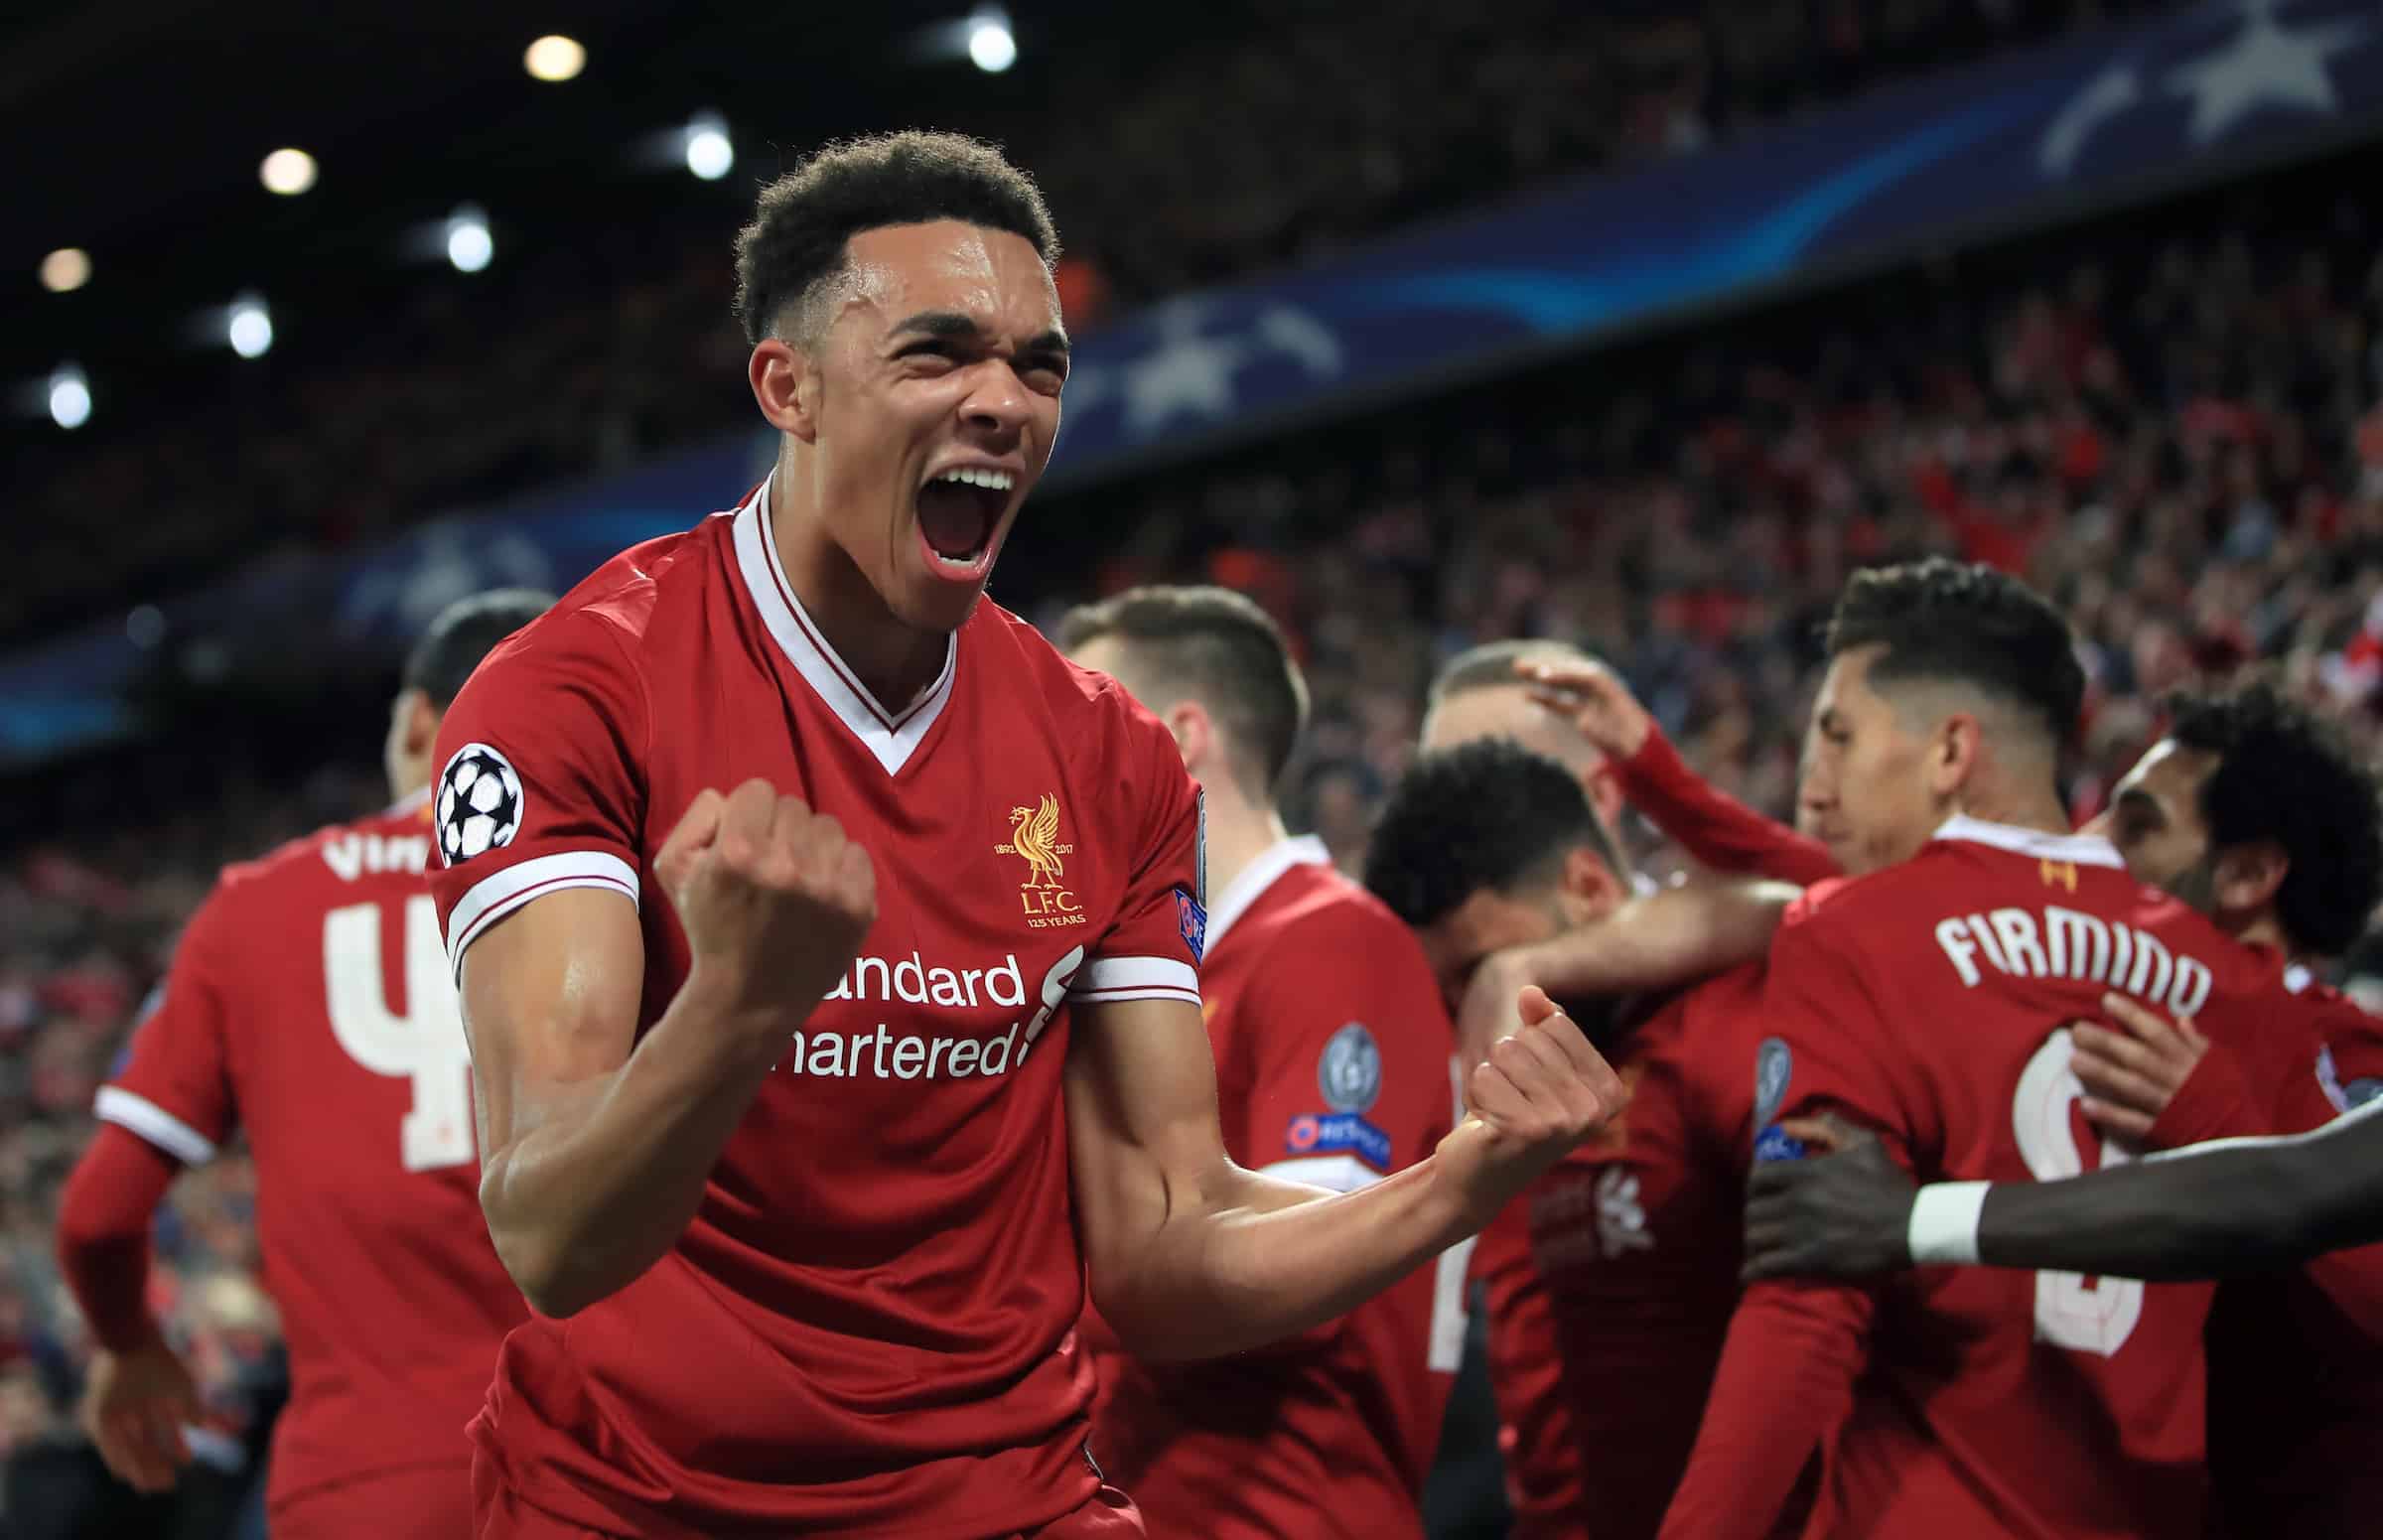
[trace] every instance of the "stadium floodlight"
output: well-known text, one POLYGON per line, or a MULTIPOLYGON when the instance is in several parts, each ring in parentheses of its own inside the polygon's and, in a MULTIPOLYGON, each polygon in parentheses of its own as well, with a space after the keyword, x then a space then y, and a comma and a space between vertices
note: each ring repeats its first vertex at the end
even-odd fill
POLYGON ((548 82, 567 81, 577 76, 585 67, 586 51, 577 40, 562 35, 547 35, 534 40, 525 50, 523 62, 526 71, 535 79, 548 82))
POLYGON ((688 170, 699 178, 707 181, 718 180, 728 175, 734 164, 734 150, 724 121, 714 114, 705 113, 693 119, 685 130, 684 156, 688 170))
POLYGON ((42 261, 39 271, 40 281, 45 289, 53 293, 65 293, 78 289, 88 282, 91 272, 91 264, 87 253, 76 247, 64 247, 50 252, 42 261))
POLYGON ((969 25, 967 46, 970 59, 982 71, 998 73, 1006 70, 1014 64, 1018 52, 1015 39, 1006 16, 996 12, 985 12, 973 17, 969 25))
POLYGON ((309 191, 316 183, 318 176, 317 163, 311 155, 300 149, 284 147, 271 152, 261 161, 259 173, 261 182, 268 191, 281 196, 297 196, 309 191))
POLYGON ((86 376, 79 367, 71 363, 61 364, 51 375, 48 384, 48 408, 53 421, 62 429, 74 430, 87 423, 91 412, 92 400, 86 376))
POLYGON ((458 271, 476 274, 489 266, 493 252, 492 236, 484 211, 476 206, 467 204, 458 207, 447 222, 445 230, 445 249, 448 260, 458 271))
POLYGON ((227 308, 225 334, 230 347, 240 357, 253 359, 262 355, 273 346, 274 334, 269 313, 262 299, 250 293, 237 299, 227 308))

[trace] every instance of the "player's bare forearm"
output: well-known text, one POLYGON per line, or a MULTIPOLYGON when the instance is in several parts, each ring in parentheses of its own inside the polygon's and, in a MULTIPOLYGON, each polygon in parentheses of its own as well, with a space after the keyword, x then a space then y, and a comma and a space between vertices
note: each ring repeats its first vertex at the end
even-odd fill
POLYGON ((633 910, 612 894, 567 891, 538 902, 483 936, 465 959, 465 1012, 473 1042, 484 1156, 481 1198, 498 1254, 532 1306, 549 1316, 567 1316, 629 1284, 668 1251, 697 1210, 707 1177, 770 1069, 769 1058, 744 1036, 724 1030, 721 1010, 698 973, 641 1041, 633 1040, 642 954, 633 910))
POLYGON ((1084 1010, 1074 1026, 1067 1069, 1068 1128, 1079 1224, 1095 1305, 1132 1352, 1157 1359, 1225 1354, 1295 1334, 1336 1318, 1480 1227, 1533 1177, 1621 1107, 1627 1093, 1574 1026, 1534 991, 1523 1003, 1524 1026, 1475 1070, 1467 1087, 1472 1113, 1424 1161, 1356 1192, 1331 1195, 1242 1171, 1224 1156, 1208 1039, 1196 1009, 1174 1001, 1136 1001, 1084 1010))
POLYGON ((2313 1134, 2273 1140, 2243 1140, 2191 1147, 2125 1168, 2055 1183, 1996 1185, 1986 1193, 1977 1232, 1979 1261, 1989 1265, 2090 1272, 2157 1281, 2202 1279, 2256 1271, 2383 1237, 2383 1115, 2367 1114, 2340 1121, 2313 1134))
POLYGON ((1222 1356, 1293 1336, 1344 1315, 1473 1231, 1460 1206, 1437 1183, 1429 1160, 1355 1192, 1333 1193, 1245 1172, 1227 1162, 1206 1193, 1165 1216, 1140 1245, 1090 1257, 1096 1304, 1130 1349, 1149 1360, 1222 1356))
POLYGON ((553 1085, 515 1099, 516 1133, 485 1161, 481 1196, 497 1249, 530 1304, 548 1316, 567 1316, 627 1286, 670 1250, 698 1210, 708 1177, 771 1069, 768 1055, 730 1051, 698 987, 691 983, 619 1068, 583 1081, 553 1085))

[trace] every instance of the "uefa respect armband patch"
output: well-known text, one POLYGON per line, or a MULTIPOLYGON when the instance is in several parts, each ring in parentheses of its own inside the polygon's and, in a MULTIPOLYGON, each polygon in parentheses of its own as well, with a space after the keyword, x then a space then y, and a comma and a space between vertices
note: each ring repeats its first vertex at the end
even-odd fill
POLYGON ((1286 1134, 1286 1150, 1302 1157, 1350 1153, 1378 1169, 1387 1170, 1391 1159, 1391 1141, 1387 1133, 1352 1112, 1322 1115, 1301 1115, 1292 1119, 1286 1134))
POLYGON ((1198 900, 1179 886, 1173 892, 1179 914, 1180 931, 1195 963, 1203 959, 1207 918, 1204 909, 1198 900))

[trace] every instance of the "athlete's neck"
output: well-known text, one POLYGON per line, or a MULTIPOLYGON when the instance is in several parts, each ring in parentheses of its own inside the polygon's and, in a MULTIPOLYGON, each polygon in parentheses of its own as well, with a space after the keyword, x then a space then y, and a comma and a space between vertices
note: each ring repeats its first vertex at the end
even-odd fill
POLYGON ((2072 834, 2075 828, 2054 786, 2050 773, 2027 763, 2008 768, 1990 763, 1981 765, 1955 795, 1947 812, 2019 828, 2060 835, 2072 834))
POLYGON ((772 538, 787 580, 803 609, 829 645, 880 705, 898 714, 933 685, 946 663, 951 638, 947 632, 920 630, 901 621, 841 546, 829 534, 823 519, 803 502, 798 481, 780 474, 771 490, 770 510, 772 538))
POLYGON ((1208 891, 1211 899, 1225 891, 1257 858, 1289 836, 1282 819, 1272 805, 1252 806, 1225 777, 1220 775, 1205 784, 1208 891))

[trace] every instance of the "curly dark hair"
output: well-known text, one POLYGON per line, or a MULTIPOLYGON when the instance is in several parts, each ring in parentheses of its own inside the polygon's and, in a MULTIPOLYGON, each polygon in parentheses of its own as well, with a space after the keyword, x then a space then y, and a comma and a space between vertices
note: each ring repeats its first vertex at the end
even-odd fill
POLYGON ((2170 739, 2184 748, 2215 754, 2218 764, 2202 784, 2197 798, 2213 852, 2245 843, 2272 842, 2284 849, 2289 867, 2275 898, 2279 920, 2296 947, 2336 956, 2357 940, 2383 893, 2383 786, 2336 728, 2263 681, 2223 696, 2180 694, 2169 700, 2170 739))
POLYGON ((1507 891, 1555 875, 1569 850, 1586 844, 1617 879, 1626 870, 1579 781, 1558 762, 1525 749, 1512 740, 1489 738, 1418 756, 1391 792, 1373 829, 1365 860, 1364 885, 1410 927, 1430 925, 1461 907, 1478 890, 1507 891))
MULTIPOLYGON (((1153 585, 1133 588, 1100 602, 1070 609, 1059 624, 1057 640, 1068 653, 1097 638, 1111 637, 1124 645, 1132 662, 1126 671, 1149 676, 1132 681, 1151 691, 1168 690, 1194 698, 1227 724, 1248 765, 1236 778, 1253 798, 1269 797, 1289 763, 1307 719, 1309 700, 1306 683, 1276 623, 1247 596, 1221 587, 1153 585)), ((1168 701, 1150 698, 1145 704, 1160 711, 1168 701)))
POLYGON ((751 344, 769 337, 821 280, 844 269, 848 239, 862 231, 892 225, 953 219, 1019 235, 1032 243, 1047 267, 1055 262, 1060 248, 1054 225, 1037 184, 988 143, 953 133, 911 130, 828 144, 761 191, 754 217, 737 235, 735 312, 751 344))
POLYGON ((1826 648, 1831 656, 1876 643, 1887 649, 1870 670, 1873 681, 1921 680, 1957 682, 2029 709, 2040 722, 2056 748, 2067 743, 2075 731, 2083 699, 2084 675, 2069 628, 2057 610, 2026 584, 1984 564, 1935 558, 1855 572, 1846 582, 1827 630, 1826 648))

